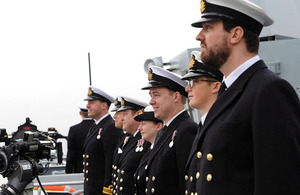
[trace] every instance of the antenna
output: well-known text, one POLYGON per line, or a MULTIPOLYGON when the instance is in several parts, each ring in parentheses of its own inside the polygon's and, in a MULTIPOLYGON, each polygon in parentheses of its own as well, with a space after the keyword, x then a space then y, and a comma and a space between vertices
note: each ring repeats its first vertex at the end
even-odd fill
POLYGON ((90 53, 88 53, 88 57, 89 69, 89 81, 91 87, 92 85, 91 74, 91 70, 90 57, 90 53))

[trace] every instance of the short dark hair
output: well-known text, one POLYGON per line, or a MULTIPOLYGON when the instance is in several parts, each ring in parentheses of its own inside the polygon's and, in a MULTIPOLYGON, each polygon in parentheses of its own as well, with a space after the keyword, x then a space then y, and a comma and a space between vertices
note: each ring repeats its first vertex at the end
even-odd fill
MULTIPOLYGON (((244 31, 244 35, 243 37, 245 40, 248 52, 253 53, 258 53, 259 47, 259 36, 254 33, 242 27, 244 31)), ((223 24, 224 30, 228 32, 232 29, 239 25, 236 24, 232 22, 225 20, 223 20, 223 24)))
MULTIPOLYGON (((181 103, 184 104, 186 103, 187 98, 178 91, 181 96, 181 103)), ((176 92, 172 90, 167 88, 169 92, 170 95, 174 94, 176 92)))
POLYGON ((88 118, 88 112, 86 111, 81 111, 82 115, 84 118, 88 118))

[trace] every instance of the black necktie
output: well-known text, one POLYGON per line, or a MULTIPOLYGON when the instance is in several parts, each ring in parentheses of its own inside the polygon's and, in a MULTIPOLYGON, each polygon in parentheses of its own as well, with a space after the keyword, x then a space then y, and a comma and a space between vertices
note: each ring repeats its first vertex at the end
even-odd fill
POLYGON ((201 131, 202 126, 202 122, 200 120, 199 125, 197 131, 196 137, 195 137, 193 145, 196 146, 197 146, 199 139, 201 131))
POLYGON ((167 127, 165 124, 164 127, 157 133, 156 138, 154 144, 155 146, 156 144, 161 137, 163 133, 167 127))
POLYGON ((96 123, 94 123, 89 130, 88 133, 86 137, 87 137, 93 132, 95 127, 96 127, 96 123))
POLYGON ((224 81, 223 81, 220 88, 218 92, 218 98, 227 88, 227 87, 224 81))

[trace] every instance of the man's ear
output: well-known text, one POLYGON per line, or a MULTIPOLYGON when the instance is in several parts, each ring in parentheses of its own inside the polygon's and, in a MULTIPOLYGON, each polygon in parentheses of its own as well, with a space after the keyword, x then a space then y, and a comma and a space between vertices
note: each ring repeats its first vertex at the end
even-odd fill
POLYGON ((221 86, 221 82, 215 82, 214 81, 213 86, 212 92, 213 94, 218 93, 219 90, 221 86))
POLYGON ((244 31, 242 27, 238 26, 235 27, 230 30, 230 41, 232 44, 236 44, 240 42, 244 35, 244 31))
POLYGON ((177 90, 174 94, 174 102, 182 101, 181 100, 181 95, 177 90))

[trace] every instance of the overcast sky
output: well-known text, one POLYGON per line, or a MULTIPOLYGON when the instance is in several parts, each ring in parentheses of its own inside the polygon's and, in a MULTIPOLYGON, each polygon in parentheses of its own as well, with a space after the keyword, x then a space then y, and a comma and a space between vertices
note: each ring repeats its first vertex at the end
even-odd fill
POLYGON ((0 22, 1 28, 0 35, 0 63, 1 69, 0 84, 0 127, 7 129, 8 133, 15 131, 20 124, 24 123, 26 117, 30 117, 39 130, 44 131, 53 126, 66 136, 69 126, 80 121, 76 104, 86 97, 89 84, 88 69, 88 52, 91 56, 92 76, 92 85, 102 89, 113 96, 124 95, 137 98, 149 102, 148 91, 141 91, 140 88, 147 84, 147 75, 144 71, 143 66, 145 59, 162 56, 164 62, 169 60, 188 48, 198 47, 199 43, 195 39, 198 29, 193 28, 189 25, 200 17, 200 1, 164 0, 128 0, 100 1, 54 0, 50 1, 34 0, 0 1, 0 22))
MULTIPOLYGON (((15 131, 20 124, 24 123, 26 117, 30 117, 39 130, 45 131, 50 127, 54 127, 66 135, 70 126, 80 121, 76 104, 85 98, 89 84, 88 69, 88 52, 91 56, 92 76, 92 85, 101 89, 115 97, 119 95, 134 97, 147 102, 149 101, 148 91, 143 91, 139 89, 147 84, 147 75, 144 71, 143 65, 146 59, 162 56, 165 63, 182 52, 189 48, 199 47, 199 42, 194 39, 199 30, 190 26, 191 23, 197 21, 200 17, 200 0, 187 1, 179 0, 117 0, 111 1, 89 0, 80 1, 76 0, 16 0, 14 1, 0 1, 0 65, 1 69, 0 84, 0 128, 6 128, 9 133, 15 131)), ((300 28, 296 25, 291 25, 288 20, 281 22, 285 18, 291 18, 296 21, 300 21, 299 10, 299 1, 295 0, 273 2, 273 0, 252 0, 261 5, 275 19, 275 23, 265 31, 271 34, 278 34, 297 37, 300 32, 300 28), (284 6, 288 11, 282 13, 278 11, 284 6)))

